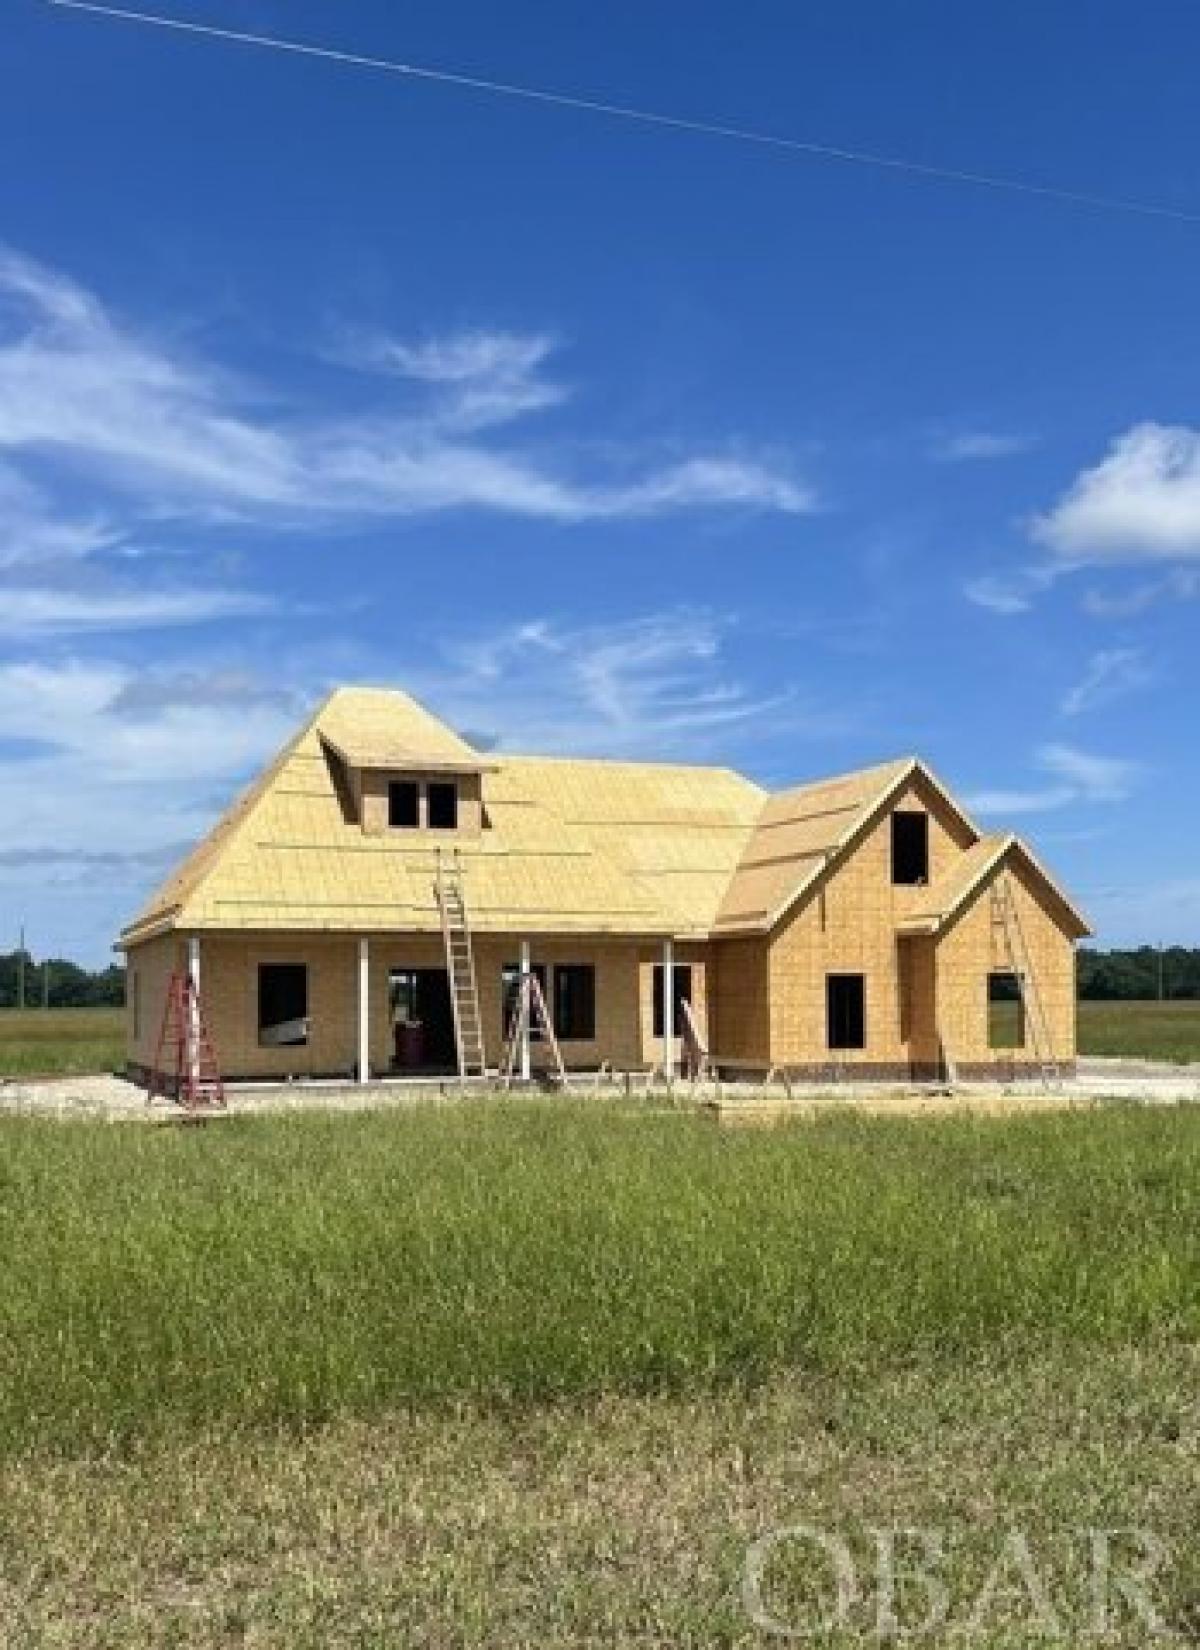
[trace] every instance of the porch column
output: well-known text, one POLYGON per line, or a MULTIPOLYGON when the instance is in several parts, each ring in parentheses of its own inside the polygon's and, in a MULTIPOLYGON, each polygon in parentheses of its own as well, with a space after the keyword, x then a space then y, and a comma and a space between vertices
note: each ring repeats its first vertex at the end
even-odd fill
POLYGON ((663 1068, 668 1088, 673 1084, 674 1072, 674 959, 673 940, 669 937, 663 941, 662 973, 663 977, 663 1068))
POLYGON ((187 942, 187 970, 191 989, 189 1002, 187 1036, 189 1077, 194 1089, 199 1080, 200 1026, 199 1000, 201 984, 201 963, 200 940, 198 935, 191 935, 187 942))
MULTIPOLYGON (((523 1024, 520 1045, 520 1074, 522 1081, 529 1082, 531 1075, 530 1044, 531 1046, 529 1016, 526 1014, 523 1024)), ((531 972, 531 950, 529 940, 523 939, 520 943, 520 988, 523 993, 526 988, 526 984, 531 972)))
POLYGON ((370 1079, 370 973, 369 942, 366 937, 360 937, 358 944, 358 1030, 357 1044, 358 1050, 357 1064, 359 1084, 367 1084, 370 1079))

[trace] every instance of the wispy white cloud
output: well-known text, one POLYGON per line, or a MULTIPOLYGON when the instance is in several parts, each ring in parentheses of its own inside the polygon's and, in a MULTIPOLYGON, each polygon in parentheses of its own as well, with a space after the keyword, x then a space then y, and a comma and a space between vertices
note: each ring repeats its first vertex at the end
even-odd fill
POLYGON ((1040 747, 1035 758, 1039 766, 1065 781, 1080 799, 1089 802, 1119 802, 1128 797, 1141 770, 1138 763, 1127 759, 1096 755, 1062 743, 1048 743, 1040 747))
POLYGON ((986 461, 1007 458, 1027 451, 1036 445, 1036 438, 1026 434, 995 432, 978 430, 960 432, 936 439, 931 451, 933 457, 940 462, 953 463, 986 461))
POLYGON ((29 917, 34 947, 98 959, 152 886, 209 827, 218 808, 294 729, 298 709, 248 689, 232 698, 202 670, 155 672, 147 679, 127 665, 76 658, 52 663, 21 661, 0 663, 0 815, 4 822, 4 850, 0 855, 0 906, 29 917))
POLYGON ((521 334, 485 329, 473 329, 443 336, 428 336, 415 343, 376 332, 352 332, 338 353, 345 363, 433 387, 437 393, 429 411, 451 430, 470 431, 508 423, 531 413, 561 404, 569 398, 569 388, 544 376, 542 370, 557 346, 550 334, 521 334))
POLYGON ((100 514, 89 517, 56 516, 43 492, 11 466, 0 464, 0 570, 34 567, 51 562, 78 561, 116 547, 123 542, 123 534, 100 514))
POLYGON ((970 602, 1000 616, 1011 617, 1030 612, 1037 598, 1061 576, 1063 569, 1050 565, 1029 564, 1005 574, 987 574, 967 580, 962 587, 962 593, 970 602))
POLYGON ((134 715, 131 700, 142 678, 129 666, 80 658, 52 664, 18 661, 0 664, 0 738, 29 742, 46 751, 30 760, 0 765, 1 815, 14 838, 62 847, 89 842, 95 847, 121 847, 121 839, 103 843, 97 821, 118 801, 121 832, 143 844, 160 842, 170 799, 139 814, 155 787, 182 783, 205 786, 246 773, 292 729, 294 709, 271 699, 211 697, 199 684, 198 672, 191 670, 176 685, 191 692, 171 691, 173 673, 153 673, 162 702, 134 715), (87 796, 87 808, 78 806, 79 796, 87 796))
POLYGON ((143 719, 176 708, 243 711, 249 708, 257 713, 266 708, 300 718, 311 697, 294 684, 257 676, 249 669, 219 665, 204 670, 194 667, 155 667, 135 676, 127 676, 107 705, 107 714, 143 719))
POLYGON ((135 589, 105 585, 97 588, 67 588, 32 586, 0 586, 0 639, 27 641, 40 637, 65 636, 187 626, 268 612, 273 605, 269 598, 248 592, 215 588, 135 589))
POLYGON ((760 729, 819 737, 846 728, 849 718, 844 708, 813 704, 791 690, 763 696, 749 688, 727 656, 728 626, 708 611, 680 608, 614 624, 572 625, 545 618, 443 644, 438 663, 416 662, 402 682, 477 740, 504 747, 562 753, 727 760, 731 741, 756 738, 760 729))
POLYGON ((542 367, 557 345, 550 334, 521 334, 485 329, 471 329, 445 336, 427 336, 416 343, 377 333, 358 334, 357 356, 366 363, 408 377, 432 383, 492 383, 502 381, 527 381, 542 367))
POLYGON ((1060 709, 1064 716, 1073 717, 1109 704, 1147 685, 1153 677, 1141 650, 1133 648, 1101 649, 1091 656, 1079 680, 1063 698, 1060 709))
POLYGON ((814 508, 812 491, 801 479, 766 459, 739 452, 691 453, 658 470, 586 476, 566 470, 542 451, 484 444, 481 431, 562 396, 538 376, 550 346, 545 338, 476 333, 413 345, 376 339, 373 362, 430 386, 435 399, 422 409, 314 418, 270 400, 212 363, 186 356, 119 323, 94 297, 65 277, 11 253, 0 258, 0 450, 48 455, 69 462, 147 507, 206 517, 228 513, 271 525, 318 525, 333 518, 401 517, 452 510, 488 510, 571 523, 725 506, 802 513, 814 508))
POLYGON ((1162 578, 1140 583, 1127 591, 1109 592, 1093 588, 1085 592, 1081 604, 1086 612, 1097 618, 1124 618, 1135 617, 1148 611, 1162 601, 1187 601, 1200 597, 1200 569, 1173 568, 1162 578))
POLYGON ((1007 818, 1055 811, 1069 806, 1114 803, 1125 800, 1131 793, 1141 770, 1139 764, 1125 759, 1097 755, 1063 743, 1046 743, 1034 752, 1034 766, 1047 776, 1044 784, 1019 788, 985 790, 966 797, 966 804, 970 811, 1001 823, 1007 818))
POLYGON ((1015 616, 1029 611, 1032 605, 1032 598, 1028 585, 1023 588, 1015 581, 1007 581, 1002 577, 988 575, 967 581, 963 587, 963 594, 974 604, 1002 616, 1015 616))
POLYGON ((1072 565, 1155 561, 1184 562, 1200 558, 1200 432, 1183 426, 1165 426, 1147 421, 1130 429, 1113 442, 1106 457, 1094 467, 1083 471, 1053 508, 1033 522, 1033 537, 1053 555, 1072 565))

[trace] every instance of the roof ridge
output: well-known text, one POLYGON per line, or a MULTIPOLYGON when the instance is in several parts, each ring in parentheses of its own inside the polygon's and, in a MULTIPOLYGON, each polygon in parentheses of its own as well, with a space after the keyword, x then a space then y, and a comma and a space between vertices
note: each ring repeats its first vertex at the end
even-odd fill
POLYGON ((506 763, 569 763, 593 766, 615 766, 643 768, 649 771, 673 770, 687 772, 728 774, 767 794, 766 788, 730 763, 712 763, 665 761, 646 758, 510 751, 498 747, 487 753, 502 765, 506 763))
POLYGON ((883 760, 801 781, 767 793, 774 798, 788 797, 805 791, 855 780, 860 780, 871 774, 918 769, 929 771, 917 756, 904 756, 883 760))

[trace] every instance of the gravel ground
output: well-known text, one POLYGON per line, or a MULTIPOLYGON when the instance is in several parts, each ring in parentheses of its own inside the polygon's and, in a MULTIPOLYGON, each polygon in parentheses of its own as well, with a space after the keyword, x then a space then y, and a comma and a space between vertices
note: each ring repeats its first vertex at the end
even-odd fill
MULTIPOLYGON (((0 1112, 113 1121, 166 1121, 180 1117, 177 1108, 160 1101, 148 1106, 143 1089, 113 1074, 30 1081, 0 1080, 0 1112)), ((376 1085, 365 1091, 353 1085, 296 1083, 274 1087, 235 1088, 229 1095, 229 1114, 249 1115, 329 1108, 355 1111, 459 1101, 455 1088, 412 1084, 376 1085)), ((1080 1074, 1056 1092, 1055 1100, 1072 1102, 1134 1100, 1149 1104, 1200 1103, 1200 1065, 1181 1066, 1147 1062, 1090 1059, 1080 1063, 1080 1074)), ((796 1086, 794 1096, 802 1105, 815 1100, 862 1103, 890 1111, 907 1102, 907 1109, 923 1109, 928 1091, 841 1088, 833 1095, 828 1088, 796 1086)), ((950 1097, 954 1109, 995 1110, 999 1101, 1018 1102, 1023 1098, 1045 1102, 1051 1098, 1037 1084, 965 1084, 950 1097)), ((736 1102, 740 1097, 736 1089, 726 1084, 721 1097, 736 1102)), ((785 1098, 778 1087, 769 1093, 772 1101, 785 1098)), ((747 1089, 744 1099, 751 1100, 764 1092, 747 1089)))

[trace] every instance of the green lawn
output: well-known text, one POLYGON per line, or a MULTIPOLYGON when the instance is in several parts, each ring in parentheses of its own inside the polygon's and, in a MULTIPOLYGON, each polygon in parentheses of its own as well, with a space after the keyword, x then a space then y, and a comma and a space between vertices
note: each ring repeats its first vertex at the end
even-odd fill
POLYGON ((124 1068, 124 1010, 120 1008, 96 1009, 0 1009, 0 1076, 71 1075, 112 1071, 124 1068))
POLYGON ((10 1118, 0 1136, 0 1449, 90 1444, 219 1421, 298 1425, 405 1404, 473 1400, 529 1403, 656 1391, 702 1393, 796 1368, 833 1373, 916 1354, 957 1357, 1007 1344, 1114 1344, 1157 1333, 1188 1340, 1200 1327, 1200 1224, 1181 1219, 1182 1198, 1200 1187, 1200 1112, 1124 1111, 1030 1117, 1003 1127, 964 1120, 917 1124, 844 1118, 777 1132, 721 1132, 700 1118, 589 1102, 502 1100, 408 1112, 226 1120, 202 1130, 82 1128, 10 1118))
POLYGON ((1107 1002, 1087 1001, 1079 1005, 1078 1037, 1080 1054, 1102 1056, 1124 1056, 1178 1062, 1200 1062, 1200 1001, 1158 1002, 1107 1002))
MULTIPOLYGON (((815 1523, 850 1542, 870 1582, 870 1525, 926 1525, 944 1534, 954 1598, 970 1602, 1011 1526, 1025 1531, 1064 1619, 1078 1623, 1087 1593, 1070 1560, 1080 1526, 1148 1524, 1173 1552, 1158 1601, 1185 1635, 1197 1626, 1200 1414, 1200 1111, 1123 1109, 996 1121, 881 1121, 846 1117, 764 1132, 721 1132, 697 1118, 605 1103, 511 1101, 370 1115, 236 1119, 196 1130, 77 1127, 12 1118, 0 1124, 0 1616, 21 1626, 21 1646, 350 1648, 354 1647, 763 1646, 738 1589, 748 1541, 780 1524, 815 1523)), ((769 1573, 769 1599, 786 1616, 805 1611, 817 1560, 795 1548, 769 1573)), ((1007 1590, 973 1645, 1024 1645, 1021 1592, 1007 1590)), ((865 1599, 853 1632, 820 1643, 873 1644, 865 1599)), ((1106 1644, 1144 1644, 1145 1632, 1130 1624, 1106 1644)))

